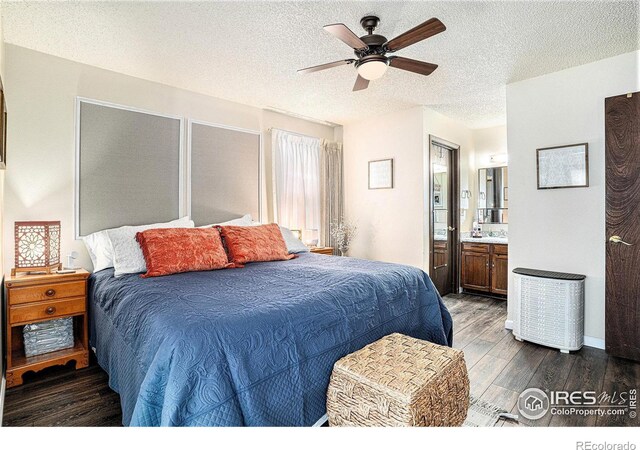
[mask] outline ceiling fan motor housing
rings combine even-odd
[[[364,49],[355,49],[354,52],[357,57],[361,60],[369,55],[383,55],[387,52],[384,46],[387,42],[387,38],[379,34],[373,34],[373,32],[378,26],[381,20],[376,16],[366,16],[362,18],[360,22],[362,26],[368,34],[360,37],[360,39],[369,47]],[[366,61],[360,61],[361,64]]]

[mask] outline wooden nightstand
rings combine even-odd
[[[76,360],[76,369],[87,367],[89,358],[88,345],[87,284],[89,272],[79,268],[74,274],[29,275],[5,275],[6,303],[6,333],[7,365],[6,372],[7,388],[23,384],[22,376],[25,372],[32,371],[36,372],[53,365],[63,365],[71,361]],[[30,357],[25,357],[22,332],[24,325],[73,316],[74,337],[75,343],[74,347]]]
[[[312,247],[314,248],[310,248],[310,252],[328,255],[333,255],[334,248],[330,247]]]

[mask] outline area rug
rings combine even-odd
[[[470,397],[468,414],[466,419],[462,426],[467,427],[494,427],[502,419],[514,420],[517,421],[517,415],[511,414],[495,405],[472,396]]]

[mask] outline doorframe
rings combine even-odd
[[[424,221],[424,228],[423,232],[428,236],[428,243],[426,247],[427,252],[426,257],[429,277],[433,277],[433,269],[434,241],[433,237],[434,219],[433,182],[433,169],[431,161],[432,143],[434,141],[439,144],[450,149],[452,153],[451,161],[452,165],[451,171],[454,175],[452,200],[453,210],[453,226],[455,230],[452,234],[452,240],[450,243],[452,246],[452,293],[459,293],[460,289],[460,269],[459,265],[460,257],[460,210],[459,206],[460,200],[460,145],[454,143],[428,133],[427,157],[425,159],[426,164],[425,171],[426,179],[425,188],[425,209],[428,215],[428,219]]]

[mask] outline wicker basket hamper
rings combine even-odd
[[[469,402],[469,381],[462,351],[393,333],[337,361],[334,366],[327,394],[327,412],[330,426],[460,426],[466,418]]]

